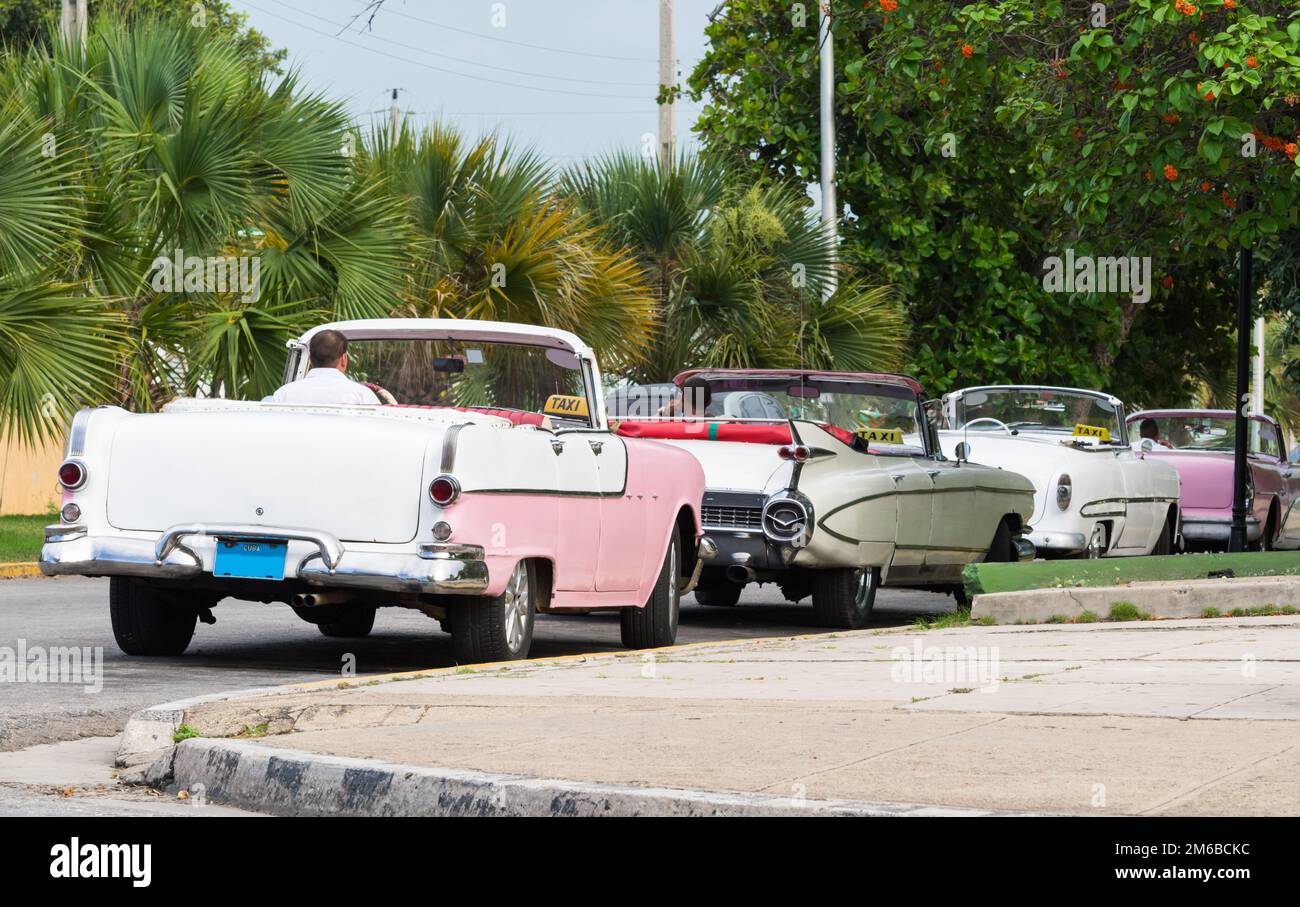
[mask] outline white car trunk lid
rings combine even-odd
[[[111,455],[107,505],[108,522],[120,530],[161,531],[177,523],[235,523],[325,530],[345,541],[399,543],[411,541],[417,532],[427,445],[442,436],[433,426],[370,418],[361,423],[331,415],[300,413],[193,412],[158,414],[124,419],[116,432]]]

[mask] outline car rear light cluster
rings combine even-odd
[[[436,504],[444,507],[453,503],[459,497],[461,490],[460,484],[454,477],[446,475],[440,475],[431,482],[429,488],[429,494],[432,501]]]
[[[66,490],[74,491],[82,487],[86,483],[87,471],[83,464],[76,460],[67,460],[58,467],[58,481]]]
[[[811,458],[812,452],[811,448],[805,445],[787,445],[779,448],[778,453],[782,459],[801,463],[805,462]]]

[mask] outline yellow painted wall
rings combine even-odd
[[[63,451],[62,444],[58,443],[36,449],[22,447],[15,443],[0,443],[0,515],[46,514],[58,508],[60,495],[57,484],[56,473]]]

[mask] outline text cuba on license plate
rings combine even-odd
[[[255,540],[236,538],[218,538],[213,572],[215,576],[224,576],[240,578],[279,580],[283,579],[287,548],[287,542],[283,540]]]

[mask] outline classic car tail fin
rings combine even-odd
[[[851,449],[846,441],[819,424],[808,421],[791,419],[790,424],[792,436],[795,444],[801,444],[814,449],[813,458],[836,455],[847,450]]]

